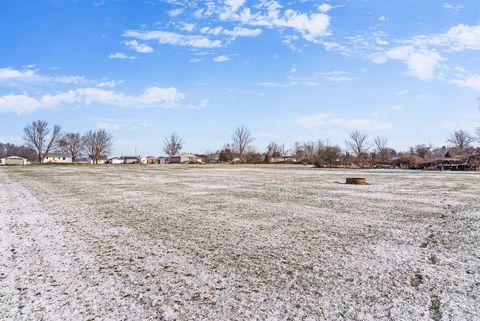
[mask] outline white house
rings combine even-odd
[[[124,160],[120,157],[112,157],[114,158],[110,158],[107,162],[109,164],[117,165],[122,164],[124,164]]]
[[[11,166],[19,166],[26,165],[28,164],[28,160],[22,157],[16,156],[10,156],[3,158],[0,161],[1,166],[2,165]]]
[[[97,164],[105,164],[109,161],[108,160],[107,156],[100,156],[98,160],[97,159]],[[89,160],[89,164],[94,164],[94,162],[92,158],[90,156]]]
[[[54,154],[50,154],[43,158],[42,164],[43,163],[56,163],[61,164],[72,163],[72,157],[67,155]]]

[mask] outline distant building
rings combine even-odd
[[[107,163],[109,164],[116,165],[124,164],[124,160],[120,157],[115,157],[108,159]]]
[[[139,162],[139,157],[135,156],[122,156],[121,158],[123,159],[123,163],[126,164],[138,164]]]
[[[22,157],[16,156],[10,156],[3,158],[0,161],[1,166],[2,165],[9,166],[21,166],[26,165],[28,164],[28,160]]]
[[[147,156],[146,159],[146,163],[149,164],[158,164],[158,157],[152,156]]]
[[[72,157],[67,155],[57,154],[48,154],[47,156],[43,158],[42,163],[52,163],[63,164],[72,163]]]
[[[157,158],[157,164],[166,164],[167,158],[162,156],[161,156]]]
[[[190,154],[185,154],[187,155],[177,155],[168,157],[170,165],[171,164],[176,164],[195,163],[197,159],[198,158],[194,155]]]
[[[102,157],[101,155],[97,161],[97,164],[106,164],[108,160],[107,156],[103,155]],[[89,157],[89,164],[94,164],[94,159],[93,161],[92,157]]]

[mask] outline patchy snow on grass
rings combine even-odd
[[[402,171],[379,171],[319,170],[305,167],[205,166],[42,166],[0,168],[0,320],[224,320],[229,319],[304,320],[480,320],[480,175],[473,173],[445,173]],[[366,176],[369,186],[354,186],[343,184],[347,176]]]

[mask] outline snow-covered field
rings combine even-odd
[[[298,167],[240,167],[134,166],[56,166],[0,168],[0,320],[264,320],[480,320],[480,175],[473,173],[435,173],[431,172],[322,170]],[[343,184],[346,176],[367,176],[370,186],[352,186]]]

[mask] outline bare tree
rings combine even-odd
[[[272,142],[271,143],[267,145],[265,155],[265,161],[268,162],[275,158],[281,157],[281,145],[277,144],[279,143]]]
[[[315,143],[311,141],[309,141],[304,143],[303,142],[302,148],[304,152],[304,161],[307,163],[311,164],[314,162],[315,156],[317,149],[317,147]]]
[[[237,127],[232,137],[233,143],[233,145],[235,149],[238,153],[240,160],[241,161],[243,161],[245,152],[250,143],[253,141],[253,137],[252,137],[250,132],[244,125],[240,125],[242,126]]]
[[[164,150],[169,156],[173,156],[177,154],[183,147],[184,143],[181,137],[176,134],[177,133],[172,133],[170,136],[165,138],[164,143]]]
[[[468,132],[461,129],[454,132],[447,141],[449,143],[453,144],[453,146],[457,148],[461,155],[462,154],[464,153],[465,149],[469,148],[474,141],[475,139]]]
[[[344,142],[354,155],[358,158],[363,155],[367,154],[371,146],[368,142],[368,136],[365,134],[361,133],[358,131],[352,131],[349,135],[349,139],[348,139]]]
[[[96,131],[91,130],[86,133],[82,136],[82,140],[83,148],[87,155],[92,160],[94,164],[97,164],[101,157],[106,156],[110,153],[113,143],[113,139],[112,135],[103,129],[100,129]]]
[[[60,139],[58,144],[61,151],[71,156],[73,163],[78,158],[83,150],[83,144],[82,139],[79,133],[67,133]]]
[[[388,147],[388,138],[384,137],[377,136],[374,140],[374,143],[376,147],[376,151],[375,156],[376,160],[383,164],[388,163],[392,160],[393,154],[394,153],[396,152],[392,149]]]
[[[411,154],[413,154],[423,159],[426,159],[431,153],[432,148],[433,148],[431,144],[428,145],[424,144],[420,144],[410,148]]]
[[[41,163],[44,157],[48,156],[49,152],[56,147],[58,140],[60,136],[61,126],[55,124],[52,131],[48,126],[48,122],[40,120],[37,120],[25,126],[23,130],[24,134],[23,138],[27,145],[35,150],[37,154],[39,163]],[[49,137],[50,131],[51,133],[50,137]]]
[[[374,140],[375,145],[378,151],[381,152],[383,150],[387,149],[388,138],[384,137],[377,136]]]
[[[326,165],[331,168],[340,161],[342,154],[341,148],[337,145],[333,145],[327,140],[326,142],[320,141],[318,145],[317,157],[314,163],[317,167]]]

